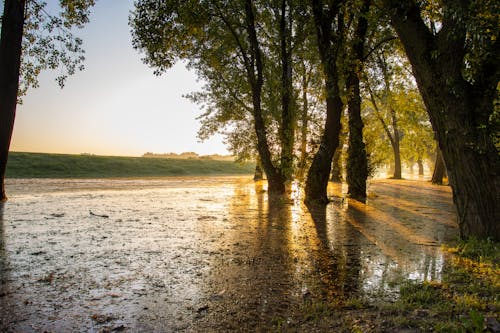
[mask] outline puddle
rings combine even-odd
[[[302,303],[317,300],[338,300],[360,297],[371,300],[396,298],[400,279],[439,280],[446,259],[440,248],[441,243],[458,235],[450,189],[416,181],[377,180],[370,184],[368,205],[342,197],[342,187],[331,183],[329,190],[333,200],[326,208],[309,210],[301,203],[300,190],[295,190],[292,204],[269,205],[263,181],[255,183],[248,177],[226,177],[177,177],[173,178],[86,180],[9,180],[7,187],[10,199],[0,212],[0,330],[5,331],[39,332],[44,331],[214,331],[266,329],[272,327],[274,318],[292,318]]]

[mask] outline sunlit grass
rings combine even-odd
[[[199,159],[173,159],[133,157],[55,154],[10,152],[8,161],[7,172],[7,178],[98,178],[121,177],[150,177],[173,176],[239,174],[251,174],[254,170],[254,165],[250,163],[246,164],[241,164],[230,161]]]
[[[302,321],[311,322],[313,327],[334,321],[337,317],[350,319],[342,322],[344,326],[342,331],[359,332],[414,331],[450,332],[483,332],[492,330],[491,325],[497,325],[500,317],[500,276],[498,243],[491,241],[479,241],[472,239],[444,247],[450,257],[445,267],[441,281],[419,281],[403,280],[399,282],[400,288],[399,297],[392,302],[367,302],[362,299],[350,298],[343,301],[334,301],[326,302],[322,300],[304,305]]]

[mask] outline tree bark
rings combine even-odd
[[[0,192],[0,201],[4,201],[7,199],[5,191],[5,175],[10,145],[14,124],[16,111],[22,49],[22,41],[24,24],[25,0],[5,0],[0,41]]]
[[[489,131],[488,120],[493,111],[494,100],[497,96],[497,86],[500,75],[500,65],[498,59],[498,52],[486,55],[479,65],[482,75],[478,80],[472,83],[464,79],[463,72],[466,51],[465,47],[466,36],[465,15],[468,11],[467,2],[444,1],[445,7],[442,27],[439,33],[434,35],[424,23],[420,15],[420,9],[415,1],[407,0],[402,1],[384,0],[393,22],[411,64],[420,91],[425,103],[445,161],[456,207],[461,237],[491,238],[500,241],[500,211],[499,207],[500,179],[500,158]]]
[[[352,48],[353,63],[348,72],[347,79],[349,126],[349,138],[346,181],[348,185],[348,195],[352,198],[362,202],[366,202],[366,182],[368,175],[368,165],[365,144],[363,140],[363,129],[364,125],[361,116],[360,76],[363,68],[364,52],[364,44],[368,27],[368,22],[366,16],[369,10],[370,4],[370,0],[365,0],[360,11]]]
[[[285,193],[285,185],[281,173],[273,164],[267,138],[265,123],[262,114],[262,107],[261,105],[263,81],[263,69],[262,54],[257,37],[254,12],[252,0],[247,0],[245,3],[245,16],[251,55],[251,58],[246,57],[246,61],[247,74],[252,91],[252,96],[254,123],[257,139],[257,149],[262,162],[263,169],[266,174],[268,182],[268,190],[270,195],[279,195]]]
[[[332,163],[330,181],[338,183],[342,183],[342,170],[341,161],[342,149],[342,145],[340,142],[340,137],[339,140],[339,145],[335,151],[335,152],[332,158]]]
[[[300,156],[298,165],[297,176],[298,180],[302,181],[304,177],[307,161],[307,143],[308,133],[309,115],[308,96],[307,92],[309,85],[309,80],[307,70],[305,72],[302,76],[302,102],[301,123],[300,134],[301,132],[300,143]]]
[[[437,147],[436,154],[436,159],[433,174],[431,181],[434,184],[442,185],[443,183],[443,179],[446,173],[446,169],[444,161],[442,155],[441,150]]]
[[[256,159],[256,163],[254,175],[254,179],[255,181],[259,180],[263,180],[264,178],[264,177],[261,160],[260,161],[260,157],[257,157]]]
[[[391,142],[392,147],[394,155],[394,172],[393,179],[401,179],[402,177],[401,157],[400,146],[400,135],[398,126],[397,122],[397,118],[395,110],[391,106],[390,108],[392,121],[393,135]]]
[[[280,47],[281,69],[282,73],[281,82],[281,92],[282,114],[280,133],[281,143],[281,163],[280,167],[283,180],[286,182],[291,182],[294,176],[293,155],[295,140],[295,121],[296,123],[295,109],[293,103],[292,61],[291,32],[291,13],[287,14],[287,6],[291,10],[287,4],[287,0],[282,0],[281,5],[280,27],[279,31],[280,35]]]
[[[305,189],[305,201],[309,203],[317,203],[324,204],[328,203],[327,190],[328,180],[330,175],[331,165],[333,155],[339,144],[339,136],[341,128],[341,118],[342,110],[344,105],[340,96],[338,67],[336,63],[340,40],[339,35],[339,31],[333,31],[333,19],[337,17],[338,29],[343,26],[342,18],[338,15],[339,11],[338,4],[331,6],[328,10],[328,15],[326,15],[324,5],[321,0],[312,0],[313,12],[318,41],[318,48],[325,77],[326,99],[326,104],[327,114],[324,129],[319,148],[313,159],[311,166],[309,169]]]

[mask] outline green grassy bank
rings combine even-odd
[[[6,176],[10,178],[92,178],[125,177],[149,177],[172,176],[207,175],[240,174],[252,174],[255,166],[251,163],[241,164],[230,161],[224,161],[204,159],[171,159],[139,157],[128,157],[60,154],[9,152],[9,157]]]

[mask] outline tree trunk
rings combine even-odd
[[[386,0],[393,23],[409,58],[419,88],[425,103],[445,161],[457,211],[461,238],[475,237],[500,241],[500,211],[499,207],[500,179],[500,158],[492,139],[488,124],[489,118],[492,113],[497,92],[498,77],[500,72],[497,58],[497,54],[487,54],[480,64],[483,75],[474,83],[467,82],[463,76],[463,71],[466,51],[464,47],[466,38],[466,28],[461,13],[468,13],[467,8],[448,8],[454,6],[462,6],[463,2],[447,2],[447,9],[444,13],[443,26],[439,34],[434,35],[428,30],[420,16],[420,9],[414,1],[398,1]]]
[[[332,159],[332,165],[330,181],[340,183],[342,182],[342,168],[341,164],[342,146],[339,138],[339,145],[335,151],[335,152]]]
[[[321,0],[313,0],[313,11],[318,41],[318,47],[325,78],[326,102],[327,114],[324,129],[319,148],[313,159],[311,166],[309,169],[305,189],[305,201],[309,203],[319,203],[324,204],[328,203],[327,190],[328,181],[330,174],[332,158],[334,153],[338,146],[341,127],[341,119],[343,104],[340,96],[338,68],[336,62],[339,45],[335,45],[334,40],[339,40],[338,35],[339,31],[332,31],[333,27],[333,19],[338,16],[338,27],[343,26],[340,15],[338,15],[339,8],[334,6],[328,10],[328,15],[326,15],[324,5]]]
[[[281,69],[282,73],[281,82],[281,93],[282,115],[280,132],[281,144],[281,161],[280,170],[284,181],[288,183],[292,181],[294,173],[293,160],[293,155],[295,140],[295,109],[293,104],[292,59],[291,34],[291,13],[286,16],[287,8],[287,0],[282,0],[281,5],[280,30],[280,47]]]
[[[0,201],[5,201],[7,198],[5,192],[4,182],[11,139],[13,130],[16,111],[22,48],[22,42],[24,22],[25,0],[6,0],[4,3],[4,13],[2,21],[2,25],[0,41],[0,192]]]
[[[308,105],[308,96],[307,92],[309,84],[308,76],[307,72],[302,75],[302,103],[301,124],[300,157],[298,165],[297,177],[299,181],[302,181],[304,177],[307,161],[307,149],[308,127],[309,120]]]
[[[436,154],[436,159],[433,173],[431,181],[434,184],[442,185],[443,183],[443,179],[446,173],[446,169],[444,161],[442,155],[441,150],[437,147]]]
[[[400,148],[400,135],[398,126],[396,113],[393,107],[390,105],[390,109],[392,121],[393,136],[391,142],[392,147],[394,155],[394,172],[393,179],[401,179],[402,177],[401,157]]]
[[[391,141],[391,146],[393,151],[394,157],[394,168],[393,179],[402,179],[401,163],[400,142],[399,138],[399,134],[396,129],[395,131],[394,129],[394,137]]]
[[[423,162],[421,158],[418,158],[417,160],[418,170],[419,170],[418,174],[421,176],[425,175],[424,174],[424,167]]]
[[[257,149],[262,162],[263,169],[266,174],[268,182],[268,190],[270,195],[279,195],[285,193],[285,185],[281,174],[273,164],[267,138],[265,123],[262,115],[261,98],[263,82],[263,69],[262,54],[258,40],[255,25],[255,18],[252,0],[247,0],[245,3],[245,16],[250,47],[251,57],[246,57],[246,66],[248,79],[252,90],[252,96],[254,123],[257,139]]]
[[[361,116],[360,77],[363,66],[364,52],[364,43],[366,36],[368,25],[366,15],[369,10],[370,5],[370,1],[364,1],[359,14],[358,24],[355,32],[352,50],[354,59],[347,76],[347,80],[349,125],[349,140],[347,166],[347,174],[346,178],[348,186],[348,195],[352,198],[362,202],[366,202],[366,182],[368,175],[368,165],[365,144],[363,140],[363,129],[364,125]]]
[[[256,161],[256,163],[254,175],[254,179],[255,181],[259,180],[263,180],[264,178],[262,166],[262,164],[259,156],[257,156]]]

